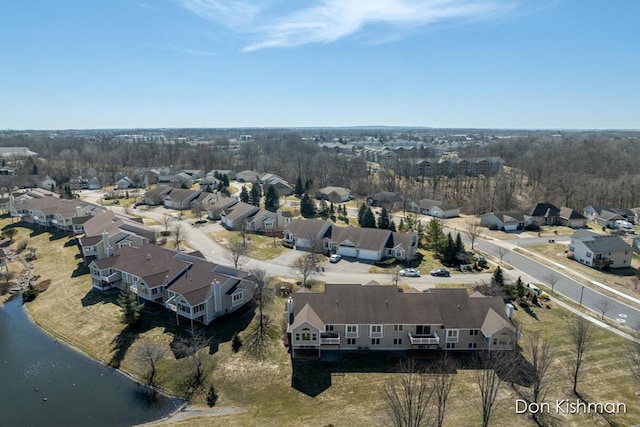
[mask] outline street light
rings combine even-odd
[[[581,293],[580,300],[579,304],[581,308],[582,306],[582,302],[584,290],[585,286],[583,285],[582,284]]]

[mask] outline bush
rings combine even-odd
[[[233,335],[231,346],[232,346],[232,350],[234,353],[238,353],[242,347],[243,343],[237,332]]]
[[[218,399],[218,396],[213,385],[210,385],[209,389],[207,393],[207,398],[206,396],[208,406],[213,407],[216,403]]]
[[[22,296],[24,302],[29,302],[34,300],[38,296],[39,292],[31,283],[23,293]]]
[[[284,241],[283,240],[282,245],[285,247],[291,249],[295,248],[294,247],[293,243],[288,242]]]
[[[495,224],[490,224],[488,227],[488,229],[492,231],[496,231],[498,230],[498,226]]]
[[[379,261],[375,261],[374,265],[379,267],[386,268],[394,266],[397,262],[396,258],[392,258],[394,257]]]

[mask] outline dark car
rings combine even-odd
[[[439,268],[431,271],[430,273],[432,276],[443,277],[449,277],[450,275],[449,271],[445,269]]]

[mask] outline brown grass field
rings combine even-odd
[[[396,358],[389,354],[355,354],[338,363],[316,362],[292,362],[279,337],[284,299],[277,296],[267,310],[273,320],[271,345],[265,355],[257,356],[246,350],[253,326],[253,308],[207,327],[207,335],[213,338],[213,344],[205,349],[208,366],[207,384],[214,384],[219,396],[216,408],[241,408],[247,411],[241,414],[213,416],[196,416],[169,424],[187,426],[321,426],[330,424],[359,426],[380,425],[384,418],[384,404],[380,392],[395,370]],[[116,360],[124,370],[138,377],[142,373],[134,359],[135,347],[145,340],[153,340],[167,347],[167,354],[160,367],[160,386],[179,393],[180,372],[186,365],[186,360],[176,360],[168,347],[177,331],[171,316],[163,313],[145,314],[142,324],[135,332],[125,331],[119,320],[119,309],[114,303],[115,297],[91,290],[89,275],[79,265],[78,250],[68,237],[55,237],[48,233],[32,233],[28,228],[20,228],[21,235],[31,235],[29,244],[38,247],[39,258],[33,264],[42,281],[51,278],[51,287],[26,307],[34,320],[53,335],[72,344],[92,357],[107,363]],[[591,401],[618,401],[627,404],[627,414],[612,416],[610,425],[630,425],[640,420],[640,399],[633,394],[640,390],[640,385],[631,378],[624,361],[629,343],[613,333],[593,326],[594,344],[587,356],[579,390]],[[524,325],[525,335],[538,329],[552,343],[557,353],[554,370],[558,377],[548,400],[572,397],[565,367],[572,353],[565,325],[573,316],[553,304],[553,309],[534,308],[537,320],[519,309],[515,315]],[[479,416],[476,403],[479,397],[471,369],[460,369],[456,376],[456,384],[450,398],[445,424],[453,426],[479,425]],[[523,415],[516,415],[514,405],[515,393],[505,384],[500,393],[491,426],[536,425]],[[565,426],[608,425],[603,418],[578,415],[558,417],[556,424]],[[236,355],[231,351],[230,338],[238,330],[246,346]],[[193,397],[193,405],[205,407],[204,391]]]

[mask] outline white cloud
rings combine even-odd
[[[368,25],[385,24],[392,34],[394,29],[417,28],[438,22],[452,20],[470,20],[485,19],[505,14],[514,9],[516,0],[326,0],[304,1],[308,6],[275,16],[268,6],[274,3],[263,0],[259,3],[256,1],[180,0],[184,7],[204,18],[216,21],[226,26],[235,32],[250,36],[254,41],[243,49],[249,51],[272,47],[285,47],[296,46],[312,43],[330,43],[346,37],[352,36],[364,30]],[[380,34],[380,40],[392,40],[398,38]]]

